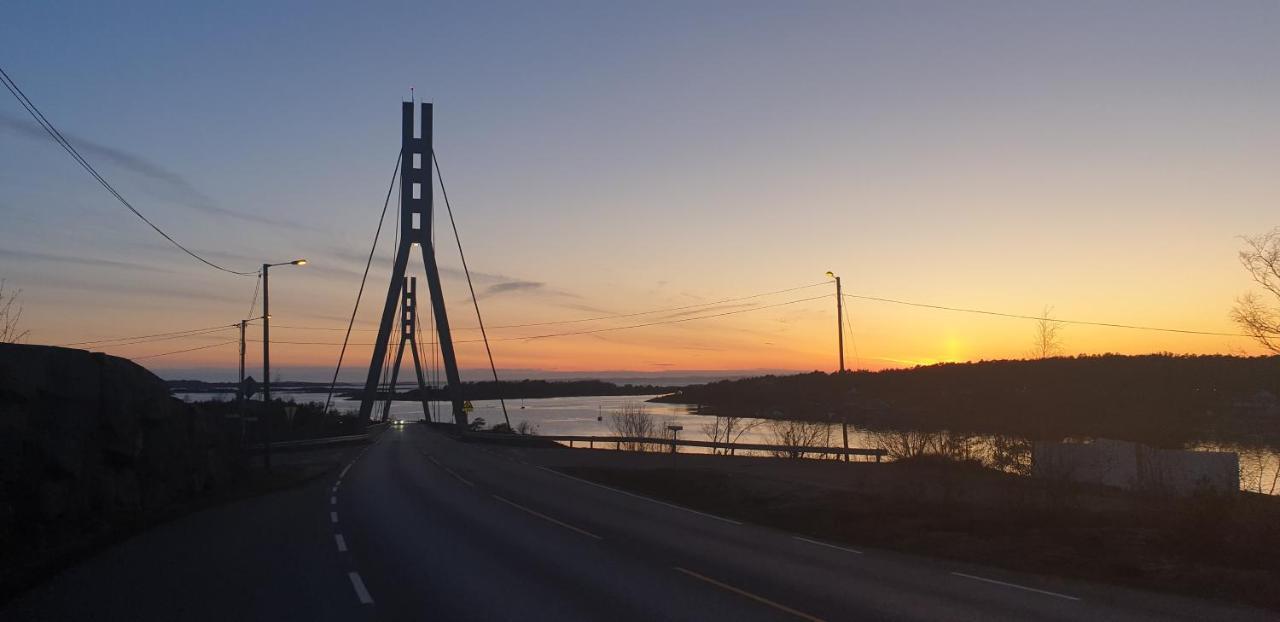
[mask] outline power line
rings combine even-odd
[[[825,282],[811,284],[745,296],[718,300],[711,302],[668,308],[621,314],[614,314],[568,320],[492,326],[491,329],[504,329],[579,323],[611,319],[617,319],[692,309],[748,300],[806,289],[828,284]]]
[[[615,327],[609,327],[580,331],[520,337],[511,337],[499,339],[496,341],[530,340],[558,337],[593,334],[598,333],[639,328],[659,325],[674,324],[699,320],[710,319],[791,305],[800,303],[828,298],[829,294],[744,309],[732,310],[714,314],[674,319],[656,321],[645,323]]]
[[[922,308],[993,316],[1009,318],[1040,321],[1046,318],[1027,315],[922,303],[872,296],[852,294],[843,294],[846,298],[889,303]],[[1238,337],[1252,337],[1245,334],[1137,325],[1093,321],[1047,318],[1049,321],[1065,324],[1093,326],[1137,330],[1211,336]]]
[[[167,341],[194,338],[199,338],[214,337],[218,333],[235,328],[235,326],[227,326],[221,328],[212,330],[158,338],[116,343],[99,344],[91,347],[102,348],[112,348],[142,344],[146,344]]]
[[[215,326],[137,336],[110,338],[58,344],[59,347],[65,347],[81,345],[102,344],[109,342],[142,340],[160,337],[167,338],[177,338],[210,332],[214,332],[234,327],[234,325]],[[123,344],[111,344],[114,345],[125,345]]]
[[[238,343],[238,340],[232,340],[215,344],[167,352],[156,354],[141,356],[130,357],[130,360],[136,360],[152,358],[207,349],[229,345]]]
[[[243,272],[232,270],[217,264],[188,249],[146,217],[116,190],[70,143],[33,103],[4,70],[0,67],[0,80],[20,104],[45,132],[106,190],[131,212],[176,247],[195,259],[217,270],[240,276],[252,276],[254,271]]]
[[[710,319],[780,307],[827,298],[830,295],[822,295],[744,309],[731,310],[713,314],[655,321],[637,324],[609,327],[587,330],[527,336],[517,336],[498,338],[491,341],[522,341],[593,334],[607,332],[681,323],[706,319]],[[273,340],[272,343],[285,343],[293,345],[324,345],[335,346],[344,345],[340,342],[294,341],[281,341]],[[483,343],[482,339],[455,340],[454,344],[471,343]],[[358,345],[371,346],[377,344],[371,343],[352,343],[348,345]]]
[[[250,309],[245,317],[248,318],[253,318],[262,283],[262,272],[259,271],[258,276],[255,282],[255,288],[252,296]]]
[[[674,307],[655,309],[645,311],[554,321],[518,324],[487,326],[488,330],[506,329],[569,324],[625,318],[679,311],[743,301],[806,289],[828,284],[825,282],[811,284],[738,297],[722,299],[710,302]],[[273,325],[273,328],[322,331],[341,331],[348,330],[341,327],[298,326],[294,325]],[[377,328],[353,328],[354,331],[369,332],[377,332]],[[453,330],[479,330],[479,327],[453,327]]]

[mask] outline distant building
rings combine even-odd
[[[1232,452],[1209,452],[1159,449],[1125,441],[1100,439],[1087,443],[1064,443],[1036,442],[1033,446],[1032,477],[1105,485],[1131,490],[1174,495],[1188,495],[1198,491],[1231,493],[1239,491],[1239,456]]]
[[[1232,403],[1232,409],[1235,414],[1243,417],[1258,418],[1280,418],[1280,400],[1272,392],[1265,390],[1260,390],[1250,395],[1237,397]]]

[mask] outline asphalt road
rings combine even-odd
[[[518,453],[459,443],[416,425],[386,431],[372,446],[351,452],[341,473],[306,486],[196,513],[117,545],[14,602],[0,614],[2,620],[1074,620],[1275,620],[1275,614],[1175,596],[1023,575],[876,550],[854,550],[701,513],[580,480],[520,460]]]

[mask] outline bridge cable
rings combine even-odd
[[[371,249],[366,264],[351,316],[348,325],[333,377],[328,392],[323,412],[328,412],[336,383],[342,364],[365,286],[387,211],[391,194],[396,184],[403,152],[400,152],[397,157],[390,185],[388,189]]]
[[[501,394],[501,387],[490,345],[484,326],[483,320],[474,288],[468,269],[458,231],[436,155],[433,148],[431,156],[440,185],[441,193],[444,199],[452,228],[459,252],[462,265],[476,313],[477,320],[490,365],[495,384],[495,388],[501,405],[505,422],[510,430],[511,425],[505,402]]]
[[[238,276],[253,276],[257,271],[237,271],[222,266],[207,259],[184,246],[141,213],[98,172],[42,113],[4,70],[0,67],[0,81],[44,131],[107,191],[136,216],[176,247],[195,259],[215,269]]]

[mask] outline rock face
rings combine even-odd
[[[161,379],[129,360],[88,351],[45,346],[0,344],[0,551],[19,545],[25,548],[54,544],[68,533],[96,530],[203,492],[232,473],[232,452],[214,416],[201,413],[171,396]]]

